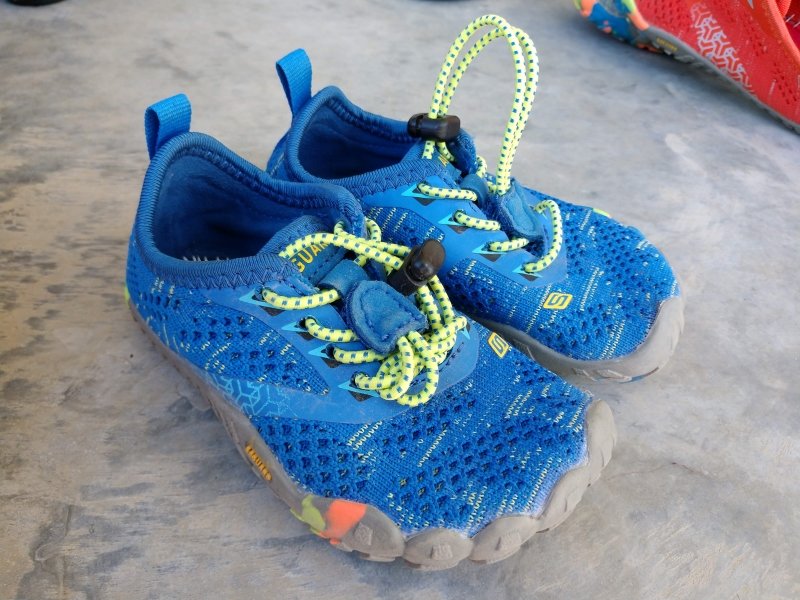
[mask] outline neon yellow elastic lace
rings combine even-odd
[[[455,344],[458,331],[466,327],[466,318],[456,315],[439,278],[435,277],[416,291],[417,304],[428,320],[429,328],[423,335],[414,330],[399,338],[396,349],[388,355],[382,355],[370,349],[360,350],[346,350],[334,346],[330,358],[344,364],[382,363],[374,377],[359,372],[351,382],[358,388],[375,392],[383,399],[396,401],[402,405],[415,406],[426,402],[434,395],[439,379],[439,368]],[[363,267],[370,259],[379,263],[391,271],[400,268],[404,257],[411,251],[407,247],[381,241],[381,230],[373,220],[366,219],[369,240],[345,232],[342,222],[336,225],[333,233],[323,232],[308,235],[290,244],[279,255],[287,259],[304,249],[331,245],[346,249],[357,255],[353,262]],[[284,296],[266,288],[261,291],[263,300],[274,307],[285,310],[305,310],[329,304],[340,299],[339,292],[332,289],[297,297]],[[356,333],[349,329],[336,329],[323,326],[312,317],[306,317],[301,323],[312,337],[332,343],[345,343],[359,341]],[[407,394],[413,379],[424,370],[425,376],[424,388],[414,394]]]
[[[486,160],[477,156],[478,168],[475,174],[484,179],[490,192],[500,195],[507,193],[511,187],[511,169],[515,154],[531,110],[538,82],[538,56],[531,38],[523,31],[512,26],[504,19],[496,15],[485,15],[474,20],[461,32],[451,47],[444,61],[435,88],[428,116],[432,119],[446,117],[458,84],[471,63],[488,44],[502,36],[506,39],[515,63],[516,77],[514,97],[497,164],[497,172],[493,175],[488,172]],[[523,268],[526,273],[533,273],[547,268],[558,256],[563,242],[562,221],[558,205],[552,200],[547,199],[536,204],[533,209],[542,214],[549,212],[553,231],[552,242],[547,253],[536,261],[525,264]],[[477,201],[478,197],[473,190],[441,188],[423,182],[418,185],[419,192],[435,198]],[[463,226],[488,231],[499,231],[502,225],[495,220],[478,218],[457,210],[452,217],[454,221]],[[486,248],[493,252],[507,252],[525,247],[531,241],[523,237],[492,242]],[[437,151],[451,162],[455,160],[445,142],[427,140],[423,152],[423,158],[432,159]],[[487,26],[492,28],[476,41],[463,56],[454,71],[455,62],[467,43],[477,31]]]

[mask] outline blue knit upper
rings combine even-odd
[[[508,240],[513,232],[489,231],[454,226],[451,216],[455,210],[479,218],[500,218],[492,202],[479,206],[467,200],[433,199],[417,192],[416,185],[423,182],[446,188],[458,187],[462,174],[447,161],[419,159],[419,143],[407,135],[404,123],[368,113],[349,102],[338,88],[326,87],[296,111],[290,131],[277,146],[267,167],[270,173],[287,180],[334,183],[348,189],[361,200],[366,214],[380,225],[387,240],[413,246],[430,237],[441,241],[449,254],[442,278],[456,307],[471,316],[511,326],[560,354],[576,360],[608,360],[628,356],[646,340],[663,303],[681,292],[666,258],[635,229],[628,227],[591,208],[574,205],[522,187],[523,202],[532,205],[544,199],[553,199],[562,211],[564,247],[560,260],[532,277],[521,268],[541,255],[540,239],[533,239],[524,249],[494,254],[484,251],[489,242]],[[568,305],[554,308],[545,301],[553,294],[570,296]],[[462,132],[463,145],[472,149],[471,139]]]
[[[616,358],[633,352],[644,340],[663,300],[678,295],[678,285],[668,264],[657,248],[651,245],[637,229],[625,226],[589,208],[558,201],[564,222],[566,251],[570,267],[564,277],[550,285],[536,286],[513,280],[484,262],[464,259],[442,278],[456,306],[474,316],[509,324],[531,336],[546,346],[578,359],[594,360]],[[552,291],[571,294],[575,310],[568,314],[538,309]],[[536,192],[531,192],[538,197],[548,197]]]
[[[177,131],[168,140],[153,136],[154,157],[147,174],[129,248],[127,282],[131,303],[150,329],[179,360],[193,368],[227,400],[249,417],[299,489],[322,496],[354,500],[375,506],[395,521],[405,534],[429,527],[447,527],[471,536],[492,519],[508,514],[535,514],[541,510],[560,475],[586,460],[585,413],[590,397],[510,348],[500,352],[484,327],[471,323],[440,368],[440,381],[432,400],[412,409],[358,392],[348,384],[356,371],[375,372],[377,364],[336,365],[298,325],[309,314],[331,328],[344,326],[338,306],[328,305],[308,310],[274,310],[258,299],[263,286],[287,295],[312,293],[314,287],[292,262],[275,255],[273,246],[289,241],[285,224],[308,212],[327,224],[343,221],[349,231],[363,231],[363,217],[351,195],[337,188],[276,182],[208,136]]]
[[[342,497],[374,505],[398,523],[406,534],[430,527],[448,527],[471,535],[501,514],[536,514],[541,511],[551,489],[565,472],[581,462],[585,454],[584,416],[589,397],[514,350],[499,361],[486,342],[489,333],[481,326],[474,326],[482,345],[479,362],[468,378],[434,397],[429,403],[387,420],[359,425],[260,417],[253,421],[290,473],[295,473],[300,483],[326,497]]]

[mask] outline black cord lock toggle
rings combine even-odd
[[[424,285],[437,274],[445,259],[445,249],[439,241],[432,239],[428,239],[420,245],[413,248],[404,260],[400,268],[392,272],[387,279],[388,284],[406,297]]]
[[[448,142],[454,139],[460,131],[460,120],[458,116],[454,115],[445,115],[444,117],[434,118],[429,117],[426,113],[419,113],[411,117],[408,122],[407,127],[408,134],[412,137],[441,142]]]

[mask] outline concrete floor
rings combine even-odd
[[[408,0],[179,1],[70,0],[53,6],[30,10],[0,3],[0,470],[0,599],[276,598],[728,598],[800,598],[800,334],[797,232],[800,224],[800,138],[707,73],[609,40],[580,20],[568,0],[428,2]],[[676,354],[665,371],[636,384],[588,386],[615,410],[620,437],[614,460],[568,521],[554,531],[538,535],[510,560],[491,566],[463,564],[449,572],[416,573],[399,564],[371,564],[334,550],[307,532],[242,462],[217,420],[193,407],[196,394],[147,342],[125,310],[122,294],[126,243],[147,159],[141,120],[146,105],[182,90],[195,102],[194,129],[210,133],[260,165],[290,118],[271,63],[286,52],[304,45],[315,62],[315,87],[337,82],[360,105],[402,118],[426,108],[441,58],[455,35],[471,18],[492,10],[533,35],[542,59],[540,92],[514,168],[518,178],[550,194],[595,205],[642,229],[666,252],[684,282],[687,326]],[[487,157],[495,156],[511,92],[511,66],[500,46],[481,59],[467,77],[455,108]]]

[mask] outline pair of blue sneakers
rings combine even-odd
[[[609,407],[552,373],[629,381],[660,369],[673,350],[682,326],[682,301],[676,280],[664,257],[635,229],[621,225],[600,210],[573,205],[524,187],[511,176],[511,164],[535,94],[539,63],[530,37],[493,14],[469,23],[447,54],[429,111],[402,122],[364,112],[333,86],[311,95],[311,64],[302,49],[289,54],[276,65],[294,117],[264,170],[245,161],[213,138],[189,131],[191,110],[185,95],[151,105],[144,118],[150,161],[130,242],[126,288],[132,313],[159,348],[203,392],[245,459],[312,531],[338,547],[381,562],[399,558],[424,569],[446,569],[465,559],[491,563],[513,554],[533,533],[554,527],[568,515],[611,457],[616,435]],[[456,117],[446,114],[455,89],[473,59],[495,38],[507,41],[517,70],[515,97],[496,171],[492,175]]]

